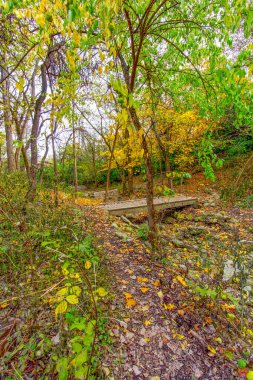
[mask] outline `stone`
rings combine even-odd
[[[135,375],[137,376],[141,374],[141,371],[135,364],[132,369]]]
[[[225,282],[230,280],[234,275],[235,273],[235,269],[234,264],[232,260],[227,260],[225,263],[224,267],[223,276],[222,280]]]

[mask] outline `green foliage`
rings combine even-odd
[[[53,358],[43,370],[43,378],[53,373],[55,366],[59,379],[67,379],[70,375],[77,379],[82,379],[89,372],[89,378],[93,378],[93,373],[99,365],[99,344],[98,331],[101,336],[101,340],[105,342],[105,322],[98,327],[98,318],[101,308],[100,304],[102,299],[109,296],[107,291],[101,286],[99,277],[94,283],[94,276],[98,276],[101,265],[94,237],[83,230],[85,219],[82,212],[64,203],[59,207],[55,207],[51,193],[45,191],[37,196],[36,202],[32,205],[25,203],[25,196],[28,186],[20,172],[12,175],[3,175],[0,180],[0,268],[5,289],[2,295],[0,307],[9,307],[8,298],[13,299],[12,304],[16,305],[26,324],[30,317],[38,326],[41,322],[36,319],[36,309],[43,309],[47,316],[47,323],[43,323],[43,330],[35,328],[27,342],[25,325],[20,324],[20,333],[14,342],[12,350],[3,356],[0,367],[1,373],[5,373],[9,357],[16,352],[20,353],[17,360],[18,371],[23,375],[26,370],[26,363],[47,354]],[[52,343],[51,339],[52,335],[51,325],[55,325],[55,317],[57,320],[56,343]],[[9,277],[13,278],[10,286]],[[53,345],[57,343],[57,351]]]
[[[149,228],[147,224],[144,223],[138,228],[137,233],[138,237],[144,240],[147,240],[149,235]]]
[[[238,368],[242,369],[246,367],[248,364],[247,360],[243,359],[239,359],[237,363],[238,364]]]
[[[211,135],[208,131],[202,140],[200,149],[199,150],[198,155],[199,161],[204,170],[206,177],[215,182],[215,178],[214,167],[220,168],[223,164],[223,161],[219,158],[217,156],[214,152],[213,149],[213,145],[211,139]]]
[[[239,207],[246,208],[253,208],[253,195],[251,195],[245,198],[239,203],[237,204]]]
[[[175,191],[171,189],[170,188],[165,186],[164,188],[163,195],[166,197],[173,196],[175,195]]]

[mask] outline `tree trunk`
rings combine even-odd
[[[112,159],[113,155],[111,153],[110,158],[108,164],[107,172],[106,177],[106,186],[104,200],[106,202],[108,198],[108,195],[110,187],[110,177],[111,169]]]
[[[159,148],[162,155],[165,163],[165,168],[166,178],[167,184],[171,187],[169,188],[173,189],[173,181],[171,177],[170,176],[171,169],[170,168],[170,164],[168,152],[166,152],[166,150],[162,142],[158,132],[155,126],[155,124],[154,120],[151,120],[152,124],[152,128],[154,132],[156,139],[158,143]]]
[[[54,172],[54,188],[55,204],[58,208],[59,202],[59,196],[58,179],[58,175],[57,160],[55,146],[55,141],[54,132],[56,131],[53,131],[52,136],[52,146],[53,154]]]
[[[73,121],[73,151],[74,169],[74,186],[75,196],[78,191],[78,179],[77,166],[77,162],[76,145],[76,133],[74,123]]]
[[[122,169],[122,193],[124,196],[127,192],[126,177],[126,173],[125,169]]]
[[[94,184],[96,189],[98,185],[97,180],[97,176],[96,159],[96,148],[95,143],[94,141],[94,146],[92,146],[92,141],[91,143],[92,157],[92,161],[94,176]]]
[[[40,121],[42,106],[46,98],[47,88],[47,77],[46,73],[47,63],[47,58],[43,64],[42,63],[41,70],[41,82],[42,80],[41,92],[35,103],[35,109],[32,127],[31,134],[31,155],[30,178],[30,184],[28,192],[26,197],[28,201],[33,201],[36,195],[37,183],[37,177],[38,155],[37,142],[38,138]]]
[[[2,84],[2,88],[3,108],[3,118],[5,129],[6,138],[7,158],[7,162],[8,170],[11,172],[15,170],[15,161],[14,157],[13,140],[13,135],[11,121],[9,97],[9,78],[5,79],[6,75],[4,68],[1,68],[1,81],[5,80]],[[3,62],[5,62],[5,58],[4,56]]]
[[[41,160],[39,172],[39,177],[41,185],[43,182],[43,175],[45,163],[49,149],[49,138],[53,137],[51,133],[50,135],[46,136],[46,148],[43,156]]]
[[[131,169],[128,169],[128,191],[129,195],[133,194],[134,190],[134,185],[133,178],[134,180],[133,172],[133,168],[129,168]]]
[[[147,141],[144,134],[142,136],[142,147],[144,151],[144,157],[146,169],[146,178],[147,176],[146,185],[146,195],[148,215],[148,221],[150,232],[150,239],[153,243],[155,241],[157,233],[154,204],[153,201],[153,172],[152,161],[149,152]],[[138,116],[134,107],[130,107],[129,112],[131,116],[132,121],[137,131],[143,130],[142,129]]]

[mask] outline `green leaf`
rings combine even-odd
[[[84,350],[80,352],[75,358],[75,362],[77,367],[78,367],[84,363],[87,362],[88,354],[87,350]]]
[[[67,380],[68,378],[68,368],[67,370],[68,365],[68,361],[67,357],[63,357],[59,359],[56,365],[56,370],[58,371],[59,377],[58,375],[58,380]]]
[[[56,294],[58,296],[63,296],[67,294],[68,292],[68,288],[63,288],[59,290]]]
[[[72,349],[76,354],[77,352],[77,354],[81,352],[83,347],[82,346],[80,343],[76,342],[77,343],[73,343],[72,345]]]
[[[108,293],[103,287],[99,287],[96,292],[97,292],[97,294],[101,297],[105,297]]]
[[[60,304],[56,307],[55,312],[56,315],[64,313],[67,309],[67,303],[64,299],[61,303],[60,301]]]
[[[237,365],[238,363],[238,368],[242,369],[246,367],[248,364],[247,360],[241,358],[241,359],[238,360]]]
[[[78,379],[85,379],[87,374],[88,368],[88,366],[83,366],[79,368],[77,369],[79,370],[75,371],[75,378]]]
[[[75,295],[70,295],[66,297],[67,302],[74,305],[74,304],[78,304],[79,301],[77,296]]]

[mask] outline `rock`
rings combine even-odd
[[[143,347],[143,346],[147,345],[147,343],[145,339],[141,338],[139,342],[139,345]]]
[[[55,336],[51,338],[51,342],[52,341],[54,345],[56,345],[60,342],[60,338],[59,331]]]
[[[227,260],[225,263],[224,267],[223,276],[222,280],[226,282],[227,281],[228,281],[233,277],[235,273],[235,269],[234,264],[232,260]]]
[[[102,366],[103,371],[107,377],[108,375],[109,377],[110,372],[109,368],[104,366]]]
[[[128,236],[128,235],[122,232],[118,231],[116,231],[115,234],[116,236],[124,240],[125,241],[132,241],[133,239]]]
[[[176,238],[172,238],[171,240],[174,245],[179,248],[181,248],[185,247],[185,243],[182,241]]]
[[[202,378],[203,374],[203,373],[199,368],[195,368],[194,370],[194,374],[196,379]]]
[[[131,332],[127,331],[126,336],[127,339],[130,340],[134,337],[134,334]]]
[[[252,286],[248,285],[244,287],[243,290],[243,291],[247,292],[251,292],[252,290]]]
[[[141,374],[141,371],[135,364],[132,369],[135,375],[137,376]]]
[[[187,233],[193,236],[198,236],[202,235],[207,234],[207,233],[206,229],[205,229],[201,227],[195,226],[192,226],[188,227],[186,231],[189,232]]]

